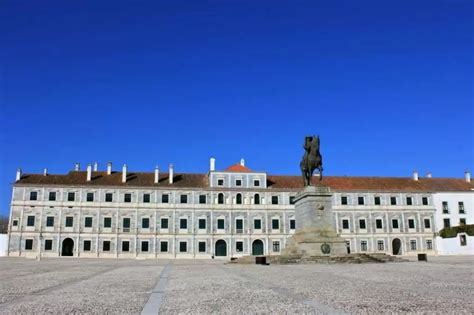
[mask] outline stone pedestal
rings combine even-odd
[[[335,227],[335,219],[332,210],[332,194],[328,186],[308,186],[295,197],[295,206],[296,230],[294,235],[288,239],[287,244],[282,253],[283,256],[322,256],[343,255],[347,253],[345,241],[337,235]]]

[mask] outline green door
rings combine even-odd
[[[219,240],[216,242],[215,249],[215,255],[218,256],[227,256],[227,246],[225,241],[223,240]]]
[[[263,255],[264,253],[264,249],[263,242],[260,240],[255,240],[252,244],[252,255],[256,256],[259,255]]]

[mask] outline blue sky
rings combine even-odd
[[[218,170],[245,158],[250,168],[274,174],[298,174],[304,135],[320,134],[326,175],[409,176],[414,168],[423,175],[431,170],[434,177],[461,177],[466,168],[474,170],[473,135],[473,65],[473,2],[460,0],[446,1],[126,1],[6,1],[0,3],[0,213],[8,214],[11,188],[17,166],[27,173],[40,173],[46,166],[51,173],[66,173],[78,161],[84,166],[97,160],[102,169],[110,159],[117,171],[124,162],[133,171],[151,171],[157,163],[164,171],[169,163],[174,163],[176,172],[207,172],[209,156],[215,156]]]

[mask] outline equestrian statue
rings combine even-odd
[[[314,170],[317,169],[319,170],[319,180],[321,181],[323,176],[322,157],[320,153],[320,140],[319,136],[307,136],[303,147],[305,151],[304,155],[300,164],[300,167],[302,174],[304,182],[304,186],[311,186],[311,180]]]

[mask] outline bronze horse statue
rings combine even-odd
[[[300,164],[300,168],[302,172],[304,182],[304,186],[311,186],[311,180],[314,170],[318,168],[320,176],[319,179],[321,181],[323,176],[322,157],[320,153],[320,139],[318,135],[313,137],[306,137],[304,147],[305,151],[304,155]]]

